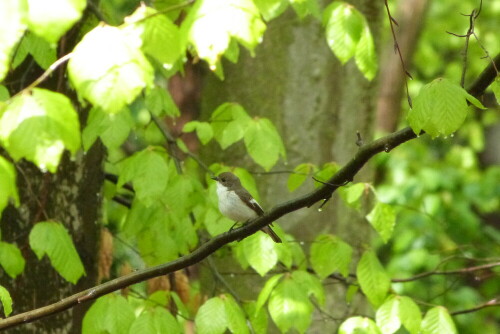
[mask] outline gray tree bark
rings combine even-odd
[[[243,52],[237,64],[224,63],[225,81],[221,82],[211,74],[206,78],[202,95],[202,119],[206,119],[217,106],[226,101],[239,102],[251,115],[270,118],[279,130],[287,149],[288,161],[275,166],[274,170],[291,170],[300,163],[309,162],[319,165],[333,161],[342,165],[351,159],[356,152],[356,130],[366,142],[371,140],[374,126],[376,81],[368,82],[351,60],[343,67],[327,46],[324,31],[319,21],[309,18],[301,23],[293,12],[289,11],[269,24],[262,43],[257,49],[255,58],[250,57],[247,52]],[[364,219],[365,212],[358,212],[343,206],[335,196],[320,213],[315,207],[288,215],[277,222],[285,231],[294,235],[297,240],[305,243],[307,249],[318,233],[335,233],[360,251],[355,256],[360,255],[362,245],[370,241],[371,229]],[[312,179],[294,193],[289,193],[286,185],[289,174],[265,174],[255,173],[255,177],[261,194],[264,208],[268,208],[312,189]],[[263,171],[253,163],[241,144],[237,144],[225,151],[214,145],[205,159],[245,167],[252,171]],[[363,302],[345,305],[345,287],[335,284],[328,287],[330,310],[331,316],[343,318],[363,307]],[[377,44],[382,17],[383,1],[362,0],[350,2],[366,16]],[[240,291],[244,297],[256,293],[250,287],[258,285],[261,278],[253,277],[244,283],[239,277],[230,281],[233,286],[243,287]],[[332,332],[340,323],[322,321],[319,312],[315,317],[311,332]],[[371,171],[364,168],[356,181],[371,181]],[[232,270],[228,260],[218,261],[218,266],[224,266],[224,271]]]

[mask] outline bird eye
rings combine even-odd
[[[221,178],[221,181],[224,182],[227,180],[225,178]]]

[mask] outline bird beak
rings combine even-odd
[[[211,179],[217,181],[219,181],[219,178],[215,176],[212,176]]]

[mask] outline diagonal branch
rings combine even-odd
[[[240,228],[219,235],[205,243],[191,253],[183,256],[171,262],[137,271],[75,294],[50,305],[16,315],[0,320],[0,330],[31,322],[58,313],[82,303],[93,300],[110,293],[154,277],[168,274],[192,265],[201,261],[228,243],[247,237],[281,217],[287,214],[303,208],[309,207],[320,201],[328,200],[339,186],[352,180],[364,165],[375,155],[382,152],[389,152],[394,148],[416,137],[411,128],[406,128],[362,146],[351,160],[321,187],[296,199],[278,205],[260,217]],[[495,67],[490,64],[480,77],[480,81],[474,84],[468,92],[477,97],[482,94],[496,76]]]

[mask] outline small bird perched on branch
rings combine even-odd
[[[212,177],[213,180],[217,181],[217,191],[219,210],[223,215],[236,222],[246,222],[264,214],[262,207],[258,203],[242,185],[238,177],[230,172],[225,172],[216,177]],[[270,236],[274,242],[281,243],[282,241],[269,225],[261,229],[262,231]]]

